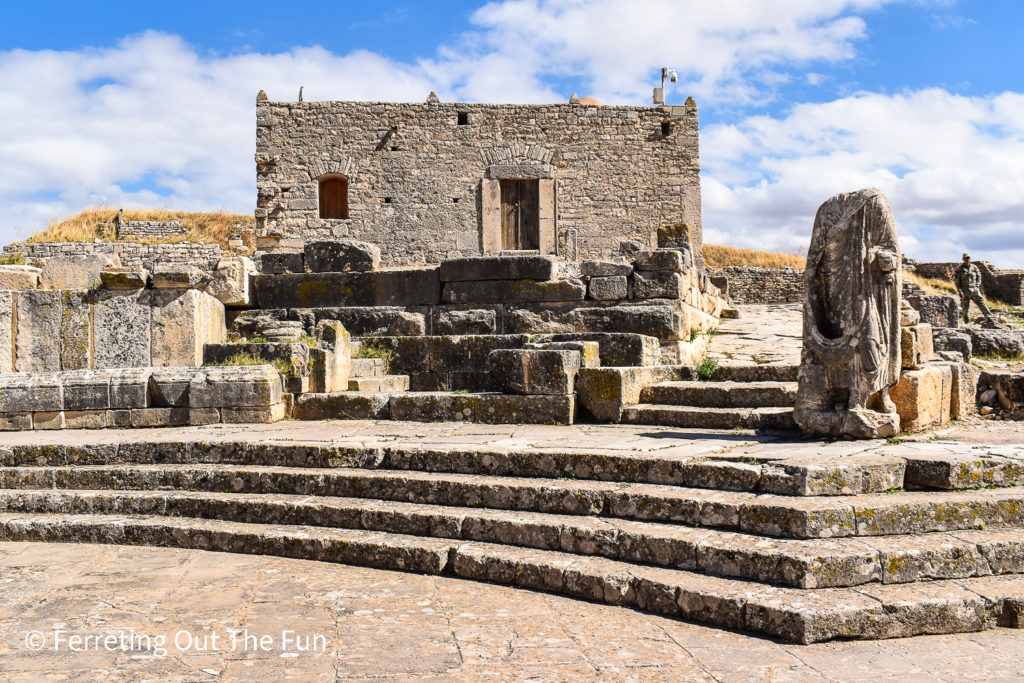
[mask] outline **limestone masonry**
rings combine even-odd
[[[656,227],[679,222],[689,224],[696,255],[701,266],[701,223],[697,110],[691,99],[685,107],[594,106],[577,104],[523,105],[448,103],[268,102],[262,94],[257,103],[257,229],[267,235],[300,240],[353,238],[378,244],[386,264],[428,264],[459,256],[475,256],[509,250],[535,250],[572,259],[619,256],[622,241],[632,241],[647,249],[654,246]]]

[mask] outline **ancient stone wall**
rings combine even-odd
[[[117,239],[122,240],[155,239],[163,239],[181,236],[189,232],[180,221],[173,221],[131,221],[120,223],[117,229]]]
[[[500,226],[500,182],[515,179],[537,180],[539,188],[540,251],[572,259],[620,255],[620,241],[633,240],[650,249],[657,245],[653,234],[659,225],[688,222],[700,267],[701,225],[697,106],[671,108],[573,105],[420,104],[351,102],[257,102],[257,231],[304,239],[356,238],[380,245],[385,265],[439,263],[442,259],[501,251],[500,235],[495,242],[494,221]],[[347,218],[320,218],[319,179],[343,177],[347,185]]]
[[[733,303],[744,304],[764,304],[797,303],[802,302],[803,290],[803,272],[790,268],[767,268],[748,266],[730,266],[721,268],[709,268],[709,273],[715,276],[726,276],[728,283],[728,296]]]
[[[98,254],[111,254],[119,257],[123,266],[127,268],[143,268],[152,271],[157,263],[171,266],[192,266],[211,273],[215,270],[222,255],[222,250],[219,244],[187,243],[161,244],[145,244],[126,242],[44,242],[34,243],[24,242],[4,246],[4,253],[20,252],[29,260],[45,260],[53,257],[76,256]]]
[[[986,261],[974,261],[982,275],[982,290],[986,297],[992,297],[1013,305],[1024,305],[1024,270],[1011,270],[1001,269]],[[961,264],[953,263],[930,262],[932,263],[916,263],[913,270],[922,277],[942,279],[952,281],[956,268]]]

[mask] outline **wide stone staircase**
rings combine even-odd
[[[177,440],[164,437],[147,442],[0,447],[0,540],[134,544],[272,555],[458,577],[556,593],[804,643],[841,638],[884,638],[1024,626],[1024,489],[1024,461],[1000,455],[954,456],[920,448],[907,457],[880,455],[785,456],[755,459],[742,456],[669,457],[647,452],[499,448],[495,446],[334,445],[288,441]]]
[[[681,367],[678,372],[679,379],[655,384],[642,390],[639,404],[624,409],[623,422],[638,424],[663,425],[689,428],[734,429],[797,430],[792,414],[796,396],[798,366],[787,364],[726,364],[716,368],[709,379],[698,378],[696,367]]]

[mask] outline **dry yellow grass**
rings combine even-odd
[[[754,266],[768,268],[778,268],[789,267],[802,270],[806,267],[806,259],[802,254],[764,252],[721,245],[703,244],[703,251],[705,264],[710,267],[743,266]]]
[[[163,221],[178,220],[189,230],[188,234],[173,238],[141,241],[149,243],[194,242],[217,243],[227,250],[229,236],[241,226],[244,230],[255,228],[254,216],[221,212],[187,212],[164,209],[145,209],[141,210],[125,210],[125,221]],[[60,221],[53,220],[47,229],[28,238],[26,242],[91,242],[98,238],[102,240],[108,239],[102,233],[100,225],[114,222],[117,210],[106,206],[86,208],[75,216]]]

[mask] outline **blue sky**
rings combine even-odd
[[[250,212],[254,205],[253,108],[256,89],[265,88],[272,99],[294,99],[301,84],[307,99],[423,100],[431,89],[450,101],[563,102],[572,91],[613,104],[646,104],[661,65],[677,68],[681,83],[669,93],[671,102],[693,95],[700,105],[705,229],[709,241],[789,251],[805,246],[816,206],[834,192],[876,184],[888,194],[896,214],[905,253],[923,260],[954,258],[964,248],[1005,266],[1024,267],[1024,55],[1019,36],[1024,25],[1024,1],[1001,0],[512,0],[486,3],[444,0],[427,3],[397,2],[177,2],[9,3],[0,32],[0,144],[0,195],[8,209],[0,220],[0,241],[24,238],[48,222],[94,203]]]

